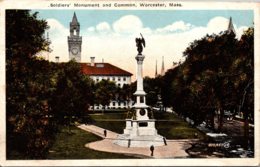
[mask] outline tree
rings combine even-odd
[[[121,101],[125,101],[129,103],[131,100],[133,95],[131,89],[131,85],[127,84],[124,84],[122,88],[119,87],[119,100]],[[130,107],[129,105],[128,107]]]
[[[59,123],[62,124],[68,125],[68,129],[74,120],[72,119],[84,119],[85,116],[90,104],[90,100],[93,95],[91,90],[92,80],[88,77],[82,73],[80,65],[74,61],[69,61],[71,62],[59,64],[58,72],[57,85],[56,91],[54,92],[54,96],[52,96],[51,102],[51,106],[54,112],[54,116]]]
[[[52,91],[53,86],[51,82],[49,82],[50,74],[50,67],[48,62],[35,60],[35,54],[40,51],[45,50],[49,43],[43,38],[43,34],[48,27],[46,20],[39,20],[36,13],[31,14],[29,10],[6,10],[6,111],[7,143],[7,158],[12,158],[10,153],[14,150],[21,152],[28,158],[41,158],[46,155],[54,137],[55,129],[55,124],[49,115],[51,114],[51,110],[49,109],[48,98]]]
[[[209,104],[213,105],[211,110],[217,109],[220,111],[219,124],[218,130],[221,131],[223,124],[224,109],[228,108],[232,108],[234,104],[231,98],[232,92],[231,88],[233,84],[231,78],[232,76],[229,69],[234,59],[235,55],[237,55],[238,42],[234,33],[224,32],[223,34],[217,35],[214,34],[210,36],[208,35],[200,40],[194,42],[185,50],[184,55],[186,56],[186,60],[183,64],[187,70],[184,70],[184,74],[188,77],[185,78],[187,87],[193,95],[200,95],[195,99],[196,103],[200,101],[203,102],[198,105],[207,108],[208,103]],[[202,109],[199,109],[198,112],[203,114],[196,114],[199,116],[205,115]],[[207,113],[211,113],[214,111],[206,112]],[[208,96],[213,98],[205,98]]]
[[[224,32],[218,35],[207,35],[201,39],[195,41],[185,50],[184,55],[186,59],[183,63],[173,69],[168,70],[163,78],[162,91],[162,99],[165,104],[173,107],[176,112],[181,115],[190,117],[197,124],[203,121],[208,121],[212,128],[214,129],[214,119],[216,110],[220,111],[218,123],[218,131],[221,132],[223,125],[224,110],[239,111],[243,112],[245,117],[245,136],[248,136],[248,120],[250,116],[253,117],[253,101],[254,97],[253,82],[253,71],[254,67],[253,60],[253,29],[249,28],[242,36],[240,40],[237,40],[234,33]]]
[[[114,82],[112,82],[107,80],[103,80],[101,81],[96,84],[95,97],[96,104],[101,104],[103,107],[103,111],[104,111],[106,106],[109,105],[110,102],[112,98],[116,96],[115,95],[117,88]]]
[[[161,91],[160,87],[161,87],[160,77],[154,78],[145,77],[144,80],[144,90],[147,94],[146,97],[146,101],[147,105],[155,106],[157,104],[158,100],[158,96],[160,95]]]
[[[238,54],[235,60],[230,68],[231,71],[235,71],[238,75],[237,74],[234,78],[234,86],[237,91],[238,97],[239,99],[237,100],[238,108],[237,112],[242,113],[243,113],[244,118],[244,136],[246,140],[245,139],[246,142],[244,146],[247,147],[248,145],[247,140],[248,142],[249,136],[249,122],[250,120],[252,124],[253,123],[254,117],[254,30],[253,28],[249,28],[249,29],[245,31],[241,38],[239,42],[239,47]]]
[[[35,54],[39,52],[40,51],[47,50],[49,43],[44,37],[43,39],[43,37],[45,30],[49,28],[46,21],[45,20],[41,20],[37,18],[37,12],[31,14],[30,11],[26,10],[6,10],[6,56],[7,60],[11,60],[13,61],[15,60],[13,59],[18,57],[25,60],[29,60],[27,58],[35,57]]]

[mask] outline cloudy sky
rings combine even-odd
[[[33,10],[39,12],[39,17],[47,20],[50,27],[48,31],[51,42],[51,47],[53,52],[49,54],[50,61],[55,61],[56,56],[60,56],[60,61],[65,62],[69,60],[67,37],[69,34],[69,25],[75,11],[81,27],[80,34],[83,38],[82,47],[82,62],[89,62],[91,57],[95,57],[96,62],[101,62],[103,58],[105,62],[113,64],[134,74],[136,73],[136,61],[134,58],[137,53],[135,41],[135,37],[139,37],[141,32],[146,40],[146,47],[143,52],[146,57],[144,61],[144,76],[154,77],[156,59],[158,62],[158,70],[160,73],[162,61],[162,57],[164,57],[165,70],[172,67],[173,62],[178,62],[183,59],[182,53],[189,45],[193,40],[201,38],[207,34],[218,33],[227,29],[229,17],[232,17],[233,22],[237,35],[238,39],[245,29],[253,25],[253,11],[247,10],[123,10],[47,10]],[[135,80],[135,74],[132,79]]]

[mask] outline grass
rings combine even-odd
[[[191,139],[195,138],[195,133],[197,134],[199,139],[205,139],[205,134],[193,127],[192,127],[186,122],[181,119],[177,116],[173,114],[169,113],[154,113],[154,117],[157,119],[156,126],[157,129],[159,134],[160,134],[168,139]]]
[[[167,138],[168,139],[191,139],[195,138],[194,134],[197,133],[199,139],[204,139],[206,135],[195,128],[191,127],[188,123],[184,121],[174,114],[168,113],[154,112],[154,116],[157,121],[156,122],[156,130],[157,128],[159,134]],[[122,134],[125,127],[125,123],[126,113],[107,113],[103,114],[94,114],[90,115],[91,117],[94,121],[94,125]]]
[[[68,127],[63,127],[60,133],[57,134],[55,142],[51,149],[49,150],[49,154],[47,158],[48,159],[108,159],[137,158],[135,157],[134,157],[122,154],[110,153],[98,151],[93,150],[85,147],[84,145],[87,143],[99,140],[103,139],[102,138],[93,134],[90,133],[82,130],[76,127],[71,127],[71,132],[73,133],[68,133],[67,128]]]
[[[123,133],[123,128],[124,130],[126,122],[125,124],[126,113],[107,113],[103,114],[94,114],[90,115],[91,117],[94,121],[94,125],[107,129],[111,130],[112,131],[120,134]]]
[[[95,119],[96,120],[101,119],[99,120],[103,119],[107,120],[116,119],[120,119],[124,121],[126,117],[127,113],[126,115],[126,112],[123,112],[119,113],[112,113],[96,114],[90,114],[91,118]]]

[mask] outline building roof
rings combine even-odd
[[[126,71],[120,68],[108,63],[94,63],[94,66],[91,66],[91,63],[81,63],[81,67],[84,74],[89,75],[104,75],[109,76],[113,75],[118,76],[132,76],[132,73]]]
[[[75,11],[72,19],[71,25],[79,25],[79,23],[77,19],[77,18]]]

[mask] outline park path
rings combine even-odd
[[[188,139],[178,140],[167,140],[167,145],[163,146],[156,146],[154,150],[154,155],[153,157],[149,154],[151,154],[150,149],[149,147],[141,147],[129,148],[120,146],[113,143],[113,140],[116,139],[118,134],[114,132],[107,130],[107,135],[105,138],[104,133],[104,129],[94,125],[88,125],[82,124],[77,127],[81,129],[90,132],[99,136],[103,138],[103,140],[93,142],[89,143],[86,143],[85,146],[94,150],[102,151],[107,152],[119,153],[140,156],[148,158],[183,158],[187,157],[188,155],[185,150],[192,146],[190,145],[197,140]]]

